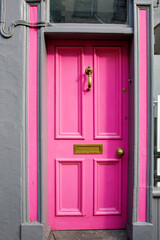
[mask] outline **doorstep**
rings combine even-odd
[[[127,240],[127,234],[125,230],[84,230],[86,231],[83,230],[79,231],[53,231],[51,232],[48,240]]]

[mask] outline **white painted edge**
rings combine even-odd
[[[157,152],[160,152],[160,95],[158,95],[158,100],[157,105],[158,109],[157,118]]]
[[[160,176],[160,158],[157,158],[157,176]]]

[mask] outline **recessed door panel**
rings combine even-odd
[[[77,48],[67,47],[56,47],[56,69],[55,73],[56,83],[56,127],[55,125],[56,133],[56,139],[66,139],[83,138],[83,130],[82,107],[82,59],[83,49],[78,47]]]
[[[83,199],[84,191],[84,187],[83,180],[84,182],[83,173],[84,175],[83,159],[56,159],[56,215],[59,216],[68,216],[83,215],[84,200]]]
[[[120,139],[122,131],[121,130],[122,123],[121,100],[121,93],[122,95],[121,88],[121,49],[118,47],[96,47],[94,50],[94,60],[95,82],[95,87],[94,91],[95,93],[94,104],[95,112],[94,110],[95,116],[95,139]]]
[[[122,198],[121,193],[121,158],[120,160],[114,159],[102,159],[100,160],[95,160],[94,165],[94,214],[97,215],[114,215],[121,214],[121,202]]]

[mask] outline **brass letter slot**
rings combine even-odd
[[[74,147],[74,154],[102,154],[103,152],[103,145],[101,144],[75,144]]]

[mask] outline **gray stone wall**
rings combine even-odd
[[[39,187],[41,194],[41,200],[39,208],[40,220],[41,224],[32,225],[27,224],[27,194],[26,190],[27,178],[26,172],[27,166],[27,136],[26,132],[27,128],[27,68],[27,28],[23,26],[17,26],[12,38],[5,38],[0,34],[0,123],[0,207],[0,239],[11,240],[29,240],[27,236],[33,236],[37,240],[36,235],[41,238],[43,237],[42,224],[45,223],[47,228],[48,217],[47,212],[47,139],[46,97],[47,95],[46,89],[47,85],[46,72],[46,49],[43,31],[39,34],[40,43],[39,48],[39,56],[41,60],[39,63],[39,97],[40,103],[39,108],[39,112],[41,120],[39,128],[40,132],[39,138],[41,146],[39,164],[41,173]],[[132,82],[130,86],[130,138],[129,145],[131,150],[129,154],[129,186],[134,186],[134,128],[131,127],[134,125],[134,112],[132,108],[134,104],[134,86]],[[13,20],[26,19],[26,4],[24,0],[7,0],[6,13],[7,28]],[[130,187],[128,197],[128,223],[131,230],[133,221],[132,209],[136,211],[133,207],[133,191]],[[130,75],[134,80],[134,44],[132,40],[130,43],[130,67]],[[155,228],[154,227],[155,240],[160,238],[156,231],[158,222],[159,215],[154,215],[153,220]],[[155,204],[155,199],[153,202],[153,213],[158,212],[159,202]],[[154,16],[160,16],[157,11]],[[41,12],[45,11],[42,7]],[[27,233],[31,230],[30,235]],[[21,223],[23,227],[20,229]]]
[[[7,39],[0,35],[0,114],[0,184],[0,239],[11,240],[16,240],[20,239],[20,225],[23,219],[22,206],[23,193],[22,190],[22,171],[24,159],[24,140],[25,118],[25,59],[24,55],[25,51],[25,27],[17,27],[12,38]],[[25,3],[23,0],[7,0],[6,14],[7,24],[6,28],[12,21],[24,18],[24,11],[23,7]]]

